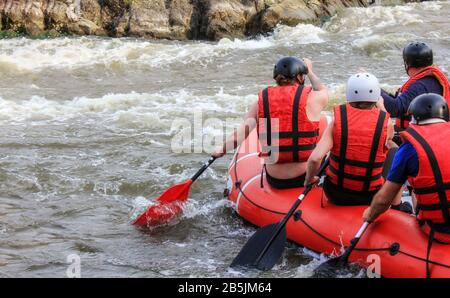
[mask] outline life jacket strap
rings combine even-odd
[[[272,143],[271,139],[272,135],[271,128],[271,119],[270,114],[269,101],[268,88],[266,88],[262,91],[262,95],[264,114],[264,118],[267,135],[266,136],[267,148],[266,149],[270,150],[265,153],[269,156],[270,156],[271,152],[271,143]],[[263,148],[263,152],[265,152],[264,150]]]
[[[372,141],[371,150],[368,163],[369,164],[369,168],[367,168],[366,173],[366,181],[364,182],[363,191],[368,191],[370,187],[370,183],[374,167],[375,160],[377,155],[378,149],[380,142],[381,136],[383,131],[383,127],[387,116],[387,113],[383,111],[380,111],[379,114],[375,130],[374,136]]]
[[[293,155],[293,161],[298,163],[299,159],[299,151],[294,149],[297,145],[298,147],[299,137],[298,121],[299,113],[299,108],[301,96],[303,92],[304,86],[300,84],[296,91],[295,97],[294,98],[292,114],[292,132],[293,134],[292,139],[292,143],[294,147],[292,153]]]
[[[333,173],[338,176],[338,186],[343,186],[344,176],[346,175],[345,170],[345,165],[346,155],[348,140],[348,128],[347,109],[346,105],[342,105],[338,108],[340,109],[341,129],[340,151],[339,160],[339,169],[337,169],[337,173]],[[330,166],[330,170],[333,171],[333,167]]]

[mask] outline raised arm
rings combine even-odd
[[[313,90],[314,91],[318,92],[327,91],[327,87],[325,86],[314,72],[313,68],[313,64],[311,60],[307,58],[303,58],[303,60],[307,66],[308,68],[308,75],[307,75],[311,83]]]
[[[323,109],[328,103],[329,96],[328,95],[328,91],[327,87],[323,84],[319,78],[315,73],[313,68],[313,64],[311,60],[307,58],[303,58],[304,61],[308,68],[308,77],[311,83],[313,89],[310,95],[313,100],[308,104],[312,108],[311,111],[314,114],[320,113]]]

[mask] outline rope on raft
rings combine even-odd
[[[389,251],[393,256],[397,254],[401,254],[406,256],[420,261],[427,262],[426,258],[419,257],[403,251],[400,248],[400,244],[394,242],[390,247],[376,248],[355,248],[356,251]],[[239,152],[235,155],[234,172],[236,179],[235,185],[239,192],[245,199],[256,207],[268,212],[280,215],[284,215],[287,213],[278,211],[271,210],[257,204],[250,199],[244,192],[241,187],[242,181],[239,181],[238,176],[237,168]],[[331,243],[336,246],[342,246],[341,244],[327,237],[315,229],[302,218],[300,216],[299,220],[309,229],[314,233],[326,241]],[[450,265],[445,264],[437,262],[432,260],[428,260],[428,263],[450,269]]]

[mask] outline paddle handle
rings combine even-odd
[[[358,239],[359,240],[367,228],[369,226],[370,222],[365,221],[355,236],[354,240],[355,239]]]
[[[216,157],[211,156],[209,160],[199,169],[197,173],[192,176],[191,181],[193,182],[199,178],[203,173],[216,159]]]

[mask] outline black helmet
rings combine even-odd
[[[304,75],[308,74],[308,69],[305,63],[301,60],[297,58],[293,57],[284,57],[278,61],[274,67],[273,76],[274,80],[278,75],[281,75],[289,79],[293,79],[298,75]]]
[[[422,121],[427,119],[436,118],[442,119],[449,122],[449,114],[448,105],[445,99],[440,95],[432,93],[427,93],[421,95],[417,97],[411,102],[408,110],[408,114],[412,115],[417,122]]]
[[[433,53],[431,48],[426,44],[422,42],[414,42],[409,44],[404,48],[403,53],[403,60],[407,66],[417,68],[431,66],[433,63]]]

